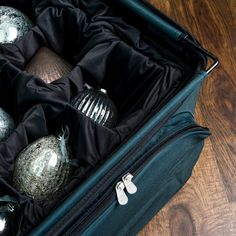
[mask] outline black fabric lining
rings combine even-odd
[[[18,125],[7,141],[0,143],[0,195],[9,195],[17,197],[24,211],[24,216],[21,235],[26,234],[51,212],[70,193],[116,148],[139,127],[140,123],[154,110],[158,111],[160,103],[182,86],[199,67],[202,62],[193,52],[194,60],[189,65],[188,61],[190,52],[181,54],[184,50],[181,45],[173,45],[168,41],[163,41],[162,36],[154,43],[151,38],[152,33],[145,36],[136,28],[127,23],[128,16],[123,17],[110,8],[104,1],[84,0],[59,1],[54,0],[34,1],[20,0],[16,1],[6,1],[7,5],[15,6],[22,10],[35,20],[35,26],[23,37],[14,44],[0,45],[0,106],[10,113]],[[70,141],[72,145],[73,157],[79,161],[79,167],[75,169],[70,181],[59,194],[42,206],[39,205],[25,195],[18,192],[11,186],[12,173],[14,168],[14,161],[21,150],[38,138],[57,132],[59,127],[66,124],[70,129]],[[72,97],[83,90],[84,81],[93,86],[105,88],[118,108],[119,120],[117,126],[111,129],[96,124],[69,104]],[[74,65],[73,71],[65,77],[50,84],[46,84],[35,76],[27,74],[24,70],[25,66],[41,46],[47,46]],[[179,63],[176,59],[175,51],[180,58]]]

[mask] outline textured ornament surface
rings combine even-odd
[[[49,83],[59,79],[65,76],[71,72],[73,68],[70,64],[47,47],[41,47],[27,65],[26,67],[26,71],[34,75],[39,77],[47,83]]]
[[[5,141],[10,135],[13,131],[15,127],[13,119],[10,116],[10,115],[1,108],[0,109],[0,142],[3,141]]]
[[[29,30],[33,25],[32,23],[27,16],[26,16],[20,11],[11,7],[4,6],[0,6],[0,43],[12,43],[14,42],[28,32]]]
[[[37,140],[22,151],[17,158],[13,175],[13,184],[15,188],[29,196],[39,202],[42,202],[51,198],[65,183],[68,179],[71,169],[66,144],[64,137],[58,138],[56,136],[50,135]]]
[[[72,105],[86,115],[98,123],[109,128],[111,128],[115,126],[117,121],[117,111],[116,107],[111,99],[106,95],[106,91],[101,89],[102,90],[97,90],[92,88],[84,91],[78,94],[72,101]]]

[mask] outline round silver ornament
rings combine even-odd
[[[5,112],[1,107],[0,109],[0,142],[3,141],[5,141],[10,135],[13,131],[15,127],[15,125],[13,120],[7,112]]]
[[[113,102],[107,95],[106,89],[102,89],[98,90],[91,87],[87,85],[87,89],[75,96],[72,101],[72,105],[79,110],[88,117],[89,117],[96,122],[100,124],[109,128],[111,128],[115,126],[117,122],[117,111],[116,107]]]
[[[9,236],[13,235],[17,235],[21,221],[22,216],[20,206],[15,199],[7,195],[0,197],[0,235]]]
[[[40,203],[50,199],[67,181],[71,171],[71,167],[69,153],[67,149],[67,139],[64,134],[59,137],[52,135],[41,138],[37,140],[23,150],[16,159],[13,176],[13,186],[18,190],[23,193],[24,193]]]
[[[12,43],[19,39],[21,37],[28,32],[33,25],[29,18],[20,11],[14,8],[6,6],[0,6],[0,43]]]

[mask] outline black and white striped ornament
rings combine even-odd
[[[96,89],[86,85],[87,88],[72,99],[72,104],[75,108],[79,110],[88,117],[89,117],[96,122],[101,125],[111,128],[115,126],[117,122],[117,110],[115,105],[112,100],[108,97],[107,92],[105,89]]]

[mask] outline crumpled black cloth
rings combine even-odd
[[[112,151],[131,135],[144,119],[154,110],[158,110],[160,104],[183,84],[189,76],[185,69],[187,64],[181,62],[188,58],[183,52],[179,52],[180,63],[171,60],[171,47],[166,49],[166,53],[159,53],[152,45],[145,41],[140,30],[128,24],[121,15],[117,15],[105,1],[83,0],[47,0],[39,1],[14,0],[5,2],[5,4],[19,8],[31,17],[36,25],[23,37],[14,44],[0,45],[0,106],[10,113],[17,123],[17,127],[7,141],[0,143],[0,195],[12,195],[18,198],[24,212],[21,234],[24,235],[41,221],[76,187],[84,180],[93,169],[110,155]],[[78,160],[79,166],[75,171],[71,180],[61,193],[43,206],[40,206],[31,199],[19,192],[11,186],[12,174],[14,167],[14,161],[21,150],[38,138],[57,132],[59,127],[66,124],[70,129],[70,140],[72,144],[73,157]],[[105,88],[118,108],[119,120],[117,125],[112,130],[95,123],[69,104],[72,97],[83,90],[84,81],[93,86]],[[50,84],[46,84],[39,78],[24,72],[25,66],[41,46],[47,46],[67,60],[74,66],[73,72],[63,78]],[[194,68],[187,68],[192,74],[198,66],[197,62]]]

